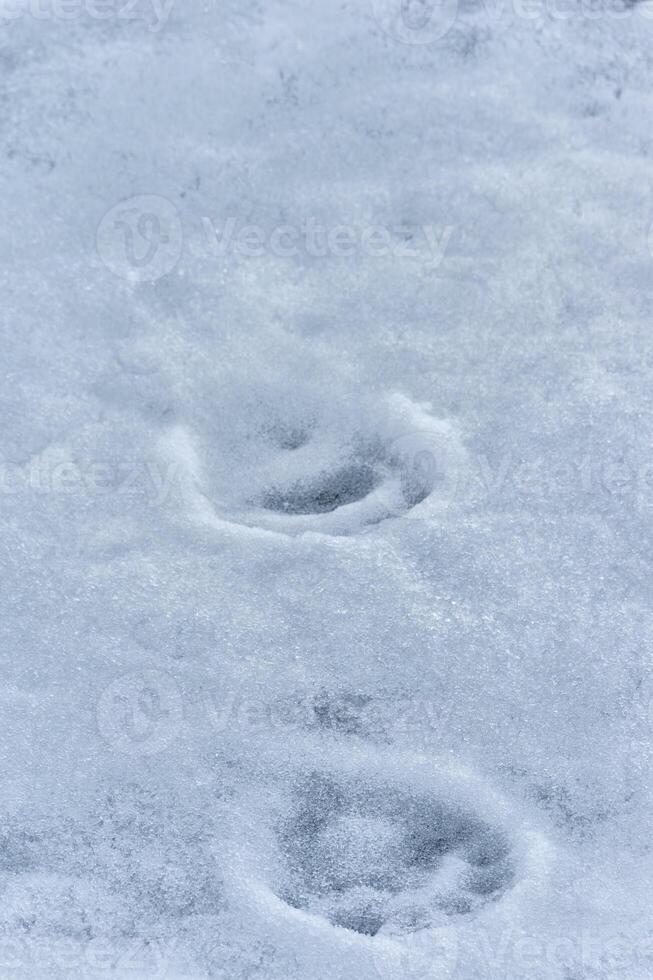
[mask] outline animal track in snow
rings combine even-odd
[[[309,948],[317,963],[335,961],[345,951],[361,977],[378,976],[378,964],[388,957],[394,962],[414,948],[415,934],[428,945],[446,939],[447,953],[455,954],[456,937],[484,927],[489,915],[517,923],[535,915],[547,888],[551,850],[541,833],[532,829],[482,778],[452,761],[355,745],[346,746],[303,740],[292,748],[302,759],[276,758],[274,746],[256,747],[260,775],[235,801],[218,849],[228,893],[262,932],[286,937],[288,949]]]
[[[289,875],[281,897],[292,906],[327,918],[331,923],[368,935],[416,931],[441,917],[470,913],[489,901],[496,901],[513,884],[515,873],[509,836],[473,813],[432,793],[412,793],[387,785],[369,785],[364,779],[337,781],[312,772],[297,788],[294,813],[279,825],[278,838]]]
[[[194,521],[220,529],[232,525],[293,535],[309,531],[339,535],[351,535],[392,517],[407,516],[418,518],[436,515],[453,504],[466,463],[466,454],[452,422],[435,418],[427,409],[397,394],[380,402],[374,411],[367,405],[356,418],[327,411],[323,420],[312,418],[304,422],[293,419],[253,420],[249,430],[242,426],[237,433],[225,433],[216,425],[198,429],[182,423],[169,430],[162,440],[162,450],[184,475],[185,497]]]

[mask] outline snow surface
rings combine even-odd
[[[653,560],[653,192],[653,9],[647,2],[471,2],[269,0],[4,2],[0,6],[3,353],[0,454],[2,546],[2,769],[0,977],[219,977],[228,980],[522,980],[642,980],[653,974],[650,896],[651,567]]]

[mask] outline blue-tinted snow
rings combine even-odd
[[[532,3],[264,2],[3,2],[0,40],[3,346],[0,416],[2,559],[2,756],[0,968],[1,977],[258,977],[266,980],[609,979],[651,976],[649,804],[653,525],[652,26],[651,5]]]

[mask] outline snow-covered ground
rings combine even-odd
[[[643,980],[653,975],[653,925],[650,914],[650,777],[653,518],[653,6],[607,0],[444,0],[440,5],[414,0],[138,0],[2,0],[0,15],[3,352],[0,421],[2,736],[0,977],[142,977],[286,980]]]

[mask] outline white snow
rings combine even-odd
[[[0,5],[3,383],[0,392],[0,494],[2,531],[2,755],[0,977],[223,977],[227,980],[478,980],[643,980],[653,973],[650,904],[651,610],[653,382],[652,8],[650,4],[393,0],[184,3],[6,2]]]

